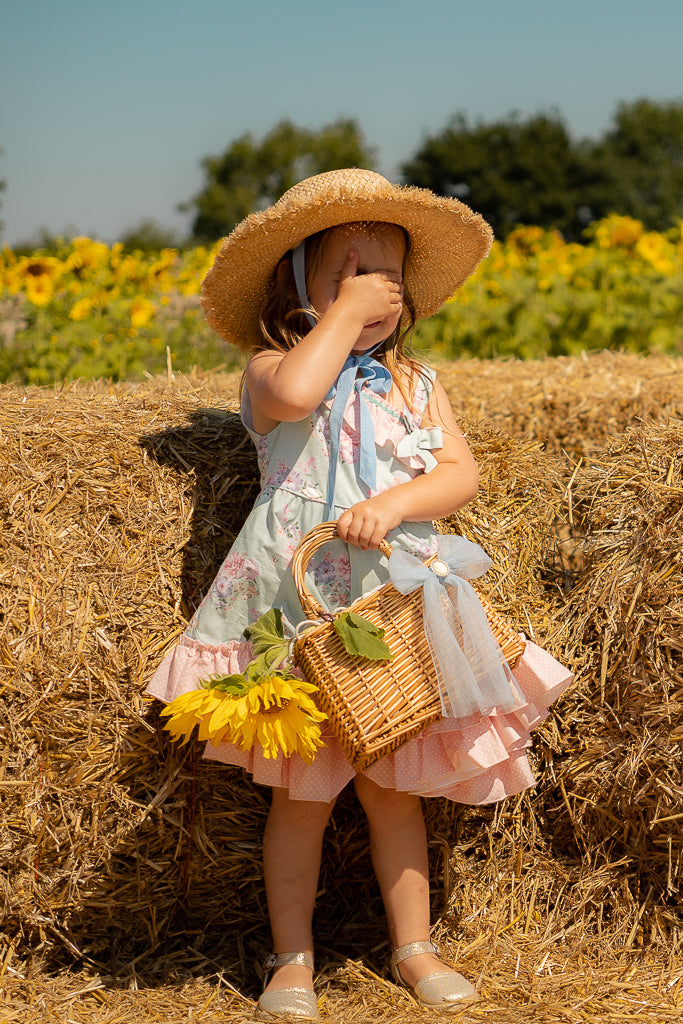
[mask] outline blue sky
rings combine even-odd
[[[8,184],[0,197],[3,240],[12,243],[29,238],[43,227],[54,232],[87,233],[111,241],[146,217],[183,232],[190,219],[175,208],[201,188],[201,157],[222,152],[232,139],[248,131],[260,137],[283,117],[316,129],[342,115],[356,118],[378,155],[377,168],[396,180],[399,164],[410,157],[426,134],[439,131],[458,110],[472,119],[494,120],[515,110],[525,117],[541,111],[560,111],[574,137],[598,135],[606,129],[618,102],[647,97],[656,100],[683,100],[683,3],[679,0],[575,0],[570,4],[541,0],[423,0],[343,0],[329,3],[324,0],[254,0],[238,4],[228,0],[60,0],[0,0],[0,175]]]

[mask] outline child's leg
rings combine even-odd
[[[426,831],[420,797],[380,787],[364,776],[358,775],[354,782],[357,795],[368,818],[371,856],[385,907],[392,946],[394,949],[413,942],[429,940],[430,920],[428,862]],[[400,971],[405,982],[414,987],[420,979],[446,969],[435,955],[428,953],[411,957],[401,962]]]
[[[313,952],[312,917],[319,876],[323,835],[335,802],[330,803],[290,800],[287,789],[273,788],[271,807],[264,834],[263,853],[266,892],[275,953],[296,952]],[[276,969],[266,990],[291,987],[312,987],[311,971],[303,966],[289,965]]]

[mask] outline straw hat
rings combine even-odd
[[[223,240],[213,265],[202,284],[202,305],[208,324],[226,341],[250,351],[262,343],[259,321],[260,310],[280,259],[307,237],[335,225],[360,221],[378,221],[400,225],[409,233],[411,245],[403,277],[419,318],[430,315],[464,282],[490,250],[493,234],[483,218],[457,199],[440,197],[426,189],[396,186],[375,172],[354,168],[325,172],[299,182],[267,210],[249,215]]]

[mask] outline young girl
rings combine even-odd
[[[312,594],[327,608],[338,609],[387,580],[386,563],[376,550],[382,539],[423,559],[436,552],[437,535],[431,522],[471,502],[477,491],[477,467],[443,390],[430,370],[406,356],[403,337],[416,318],[434,313],[487,255],[492,237],[488,224],[457,200],[438,197],[425,190],[395,187],[376,173],[354,169],[324,173],[296,185],[271,208],[246,218],[224,242],[202,289],[207,322],[225,339],[251,352],[244,379],[242,418],[257,447],[263,488],[243,529],[177,647],[162,662],[147,690],[167,702],[213,675],[242,672],[254,655],[242,632],[269,608],[281,608],[288,636],[304,618],[288,566],[301,536],[319,523],[336,518],[339,539],[319,550],[310,563]],[[272,803],[264,834],[263,859],[274,952],[265,965],[272,972],[258,1006],[261,1014],[317,1018],[313,979],[312,919],[324,831],[339,792],[351,780],[369,823],[371,855],[386,910],[395,979],[413,989],[421,1003],[453,1009],[475,993],[470,983],[442,962],[430,940],[427,844],[420,796],[439,796],[470,804],[493,802],[534,784],[526,756],[530,729],[546,715],[548,705],[570,682],[568,671],[529,642],[514,672],[515,709],[464,719],[445,718],[363,772],[356,774],[330,732],[311,765],[296,755],[266,759],[258,746],[246,753],[233,744],[208,745],[205,756],[249,769],[255,781],[272,787]]]

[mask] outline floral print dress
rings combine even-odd
[[[165,658],[148,684],[147,692],[166,702],[198,686],[200,680],[215,674],[242,672],[252,657],[251,644],[243,638],[243,630],[271,607],[281,608],[287,636],[304,617],[289,568],[297,544],[307,531],[364,499],[431,470],[437,464],[431,450],[442,447],[442,429],[421,425],[435,379],[426,368],[413,395],[413,408],[395,408],[387,397],[363,387],[353,391],[344,411],[332,511],[327,505],[330,400],[325,400],[308,418],[294,423],[282,422],[265,436],[253,431],[248,395],[244,392],[242,418],[257,448],[262,487],[255,505],[211,586],[176,647]],[[487,717],[474,724],[444,718],[363,772],[379,785],[427,796],[442,795],[462,803],[491,803],[534,784],[526,753],[532,728],[546,716],[548,706],[571,681],[569,671],[529,640],[513,674],[528,703],[509,714]],[[310,766],[297,755],[267,760],[256,745],[247,753],[231,743],[207,744],[204,756],[248,769],[258,783],[287,788],[292,799],[331,801],[355,774],[330,730],[323,730],[324,745]],[[335,611],[388,580],[388,567],[383,555],[334,540],[318,550],[309,563],[306,586],[325,608]],[[367,403],[373,424],[377,457],[376,489],[370,490],[359,478],[357,468],[360,446],[360,402]],[[388,535],[389,542],[424,559],[435,552],[437,535],[431,523],[405,523]]]

